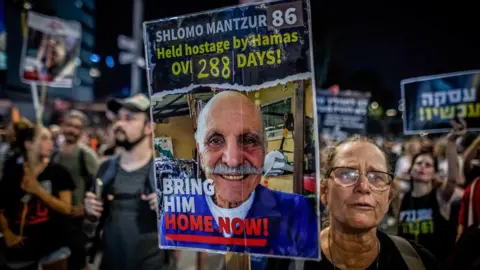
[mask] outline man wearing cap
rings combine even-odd
[[[85,114],[78,110],[70,110],[64,117],[64,122],[62,126],[62,133],[64,141],[54,153],[51,158],[52,161],[65,167],[69,172],[75,184],[75,188],[72,193],[72,212],[69,229],[70,241],[69,247],[72,253],[69,259],[68,265],[70,270],[76,270],[85,269],[86,265],[86,259],[85,246],[86,238],[83,231],[84,208],[83,204],[85,192],[92,182],[93,177],[97,172],[99,163],[97,154],[89,147],[81,143],[80,139],[84,133],[89,124],[89,119]]]
[[[154,171],[152,167],[153,161],[152,143],[151,139],[152,127],[149,116],[150,100],[144,95],[140,94],[123,100],[110,100],[106,106],[117,117],[114,125],[116,144],[126,149],[117,157],[110,158],[101,165],[97,174],[95,188],[90,192],[86,192],[85,207],[87,214],[97,221],[96,238],[99,239],[100,230],[103,230],[103,255],[100,269],[124,270],[137,269],[170,269],[172,263],[166,251],[158,249],[157,214],[157,195],[155,187]],[[95,250],[98,246],[98,242],[92,247],[90,261],[94,258]]]

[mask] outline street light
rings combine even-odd
[[[100,71],[96,68],[94,67],[90,69],[89,74],[92,77],[96,78],[100,77]]]
[[[386,111],[386,115],[390,117],[393,117],[397,115],[397,110],[393,109],[389,109]]]
[[[378,109],[379,105],[376,101],[373,101],[370,105],[373,110],[374,110]]]

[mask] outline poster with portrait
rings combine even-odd
[[[144,23],[144,36],[152,118],[155,124],[155,137],[170,137],[175,148],[174,160],[189,160],[197,167],[194,174],[158,173],[160,248],[185,249],[224,253],[228,252],[316,260],[320,258],[318,234],[320,229],[318,196],[305,197],[304,179],[318,179],[318,147],[313,136],[316,132],[315,99],[311,37],[311,18],[309,1],[277,1],[253,3],[171,18],[157,20]],[[281,181],[289,192],[272,189],[263,183]]]
[[[421,77],[406,79],[401,81],[401,91],[404,102],[404,113],[403,117],[404,125],[404,133],[409,135],[416,134],[420,134],[425,132],[432,133],[442,133],[451,131],[451,121],[462,119],[467,123],[468,130],[473,131],[480,131],[480,70],[461,72]]]
[[[4,70],[8,67],[7,66],[6,47],[7,35],[5,23],[5,9],[4,0],[0,0],[0,70]]]
[[[77,64],[77,59],[80,51],[81,43],[81,27],[80,23],[73,21],[68,21],[54,17],[47,16],[30,11],[28,14],[27,26],[28,24],[28,33],[24,41],[19,75],[22,81],[26,83],[33,83],[55,87],[71,88],[76,74]]]

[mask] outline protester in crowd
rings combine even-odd
[[[476,178],[480,176],[480,136],[477,136],[463,153],[463,171],[465,179],[465,184],[468,185],[472,183]],[[468,139],[469,142],[472,139]]]
[[[121,152],[121,148],[116,145],[114,129],[112,125],[111,125],[107,127],[107,130],[102,144],[99,148],[98,152],[101,159],[106,159],[111,156],[116,155],[117,155]]]
[[[449,256],[444,265],[441,269],[450,270],[476,270],[480,269],[480,249],[478,246],[480,242],[480,228],[477,224],[476,226],[472,226],[466,230],[464,234],[461,236],[452,252]]]
[[[10,143],[7,138],[6,132],[2,134],[0,134],[0,179],[2,178],[3,166],[4,163],[8,155],[8,153],[10,149]]]
[[[321,202],[328,207],[327,214],[323,228],[319,236],[322,254],[321,262],[309,261],[304,262],[303,269],[386,269],[390,270],[399,269],[438,269],[435,260],[429,252],[417,244],[407,241],[401,238],[387,235],[377,230],[377,226],[382,220],[395,193],[391,186],[393,176],[389,173],[387,155],[369,139],[362,137],[354,136],[327,149],[323,152],[321,160],[322,177],[321,182]],[[274,259],[269,259],[266,269],[296,269],[290,267],[294,261]]]
[[[419,153],[421,149],[421,142],[418,138],[413,138],[404,143],[404,148],[403,155],[398,159],[395,168],[395,177],[396,177],[402,180],[407,180],[410,178],[408,173],[410,169],[410,166],[412,161],[412,157]]]
[[[3,179],[0,183],[0,225],[7,248],[6,253],[7,265],[9,269],[38,269],[38,265],[42,265],[42,269],[67,269],[67,259],[70,255],[70,251],[67,245],[67,233],[66,229],[68,220],[65,216],[70,215],[72,209],[71,204],[72,192],[74,184],[69,173],[64,167],[49,162],[53,146],[52,138],[48,129],[41,126],[34,127],[30,126],[24,126],[16,130],[16,143],[19,151],[19,155],[14,155],[5,163]]]
[[[115,132],[117,145],[122,146],[125,150],[120,156],[112,158],[104,162],[100,167],[96,178],[101,180],[102,186],[101,191],[97,189],[86,193],[85,204],[87,214],[96,218],[96,242],[92,250],[90,259],[92,260],[98,247],[101,229],[103,232],[103,254],[100,269],[124,270],[139,269],[171,269],[171,264],[175,263],[169,255],[169,251],[158,249],[157,214],[158,205],[153,166],[152,135],[152,126],[149,116],[150,103],[147,97],[141,94],[122,100],[113,100],[108,103],[109,109],[116,114]],[[97,190],[98,194],[92,193]]]
[[[54,124],[49,126],[49,129],[52,135],[52,139],[54,144],[54,148],[53,152],[55,153],[59,150],[60,146],[63,144],[64,138],[59,125]]]
[[[455,140],[464,133],[464,129],[455,127],[453,131],[446,136],[447,144],[446,149],[448,164],[448,170],[447,181],[438,185],[435,178],[438,171],[438,162],[432,152],[421,152],[413,157],[410,171],[411,181],[411,190],[404,196],[400,210],[398,235],[407,239],[412,240],[423,246],[433,253],[438,260],[444,260],[455,242],[458,212],[452,215],[452,202],[460,200],[461,196],[463,195],[462,191],[456,188],[459,177],[458,162],[455,144]]]
[[[65,141],[59,150],[59,152],[52,157],[53,162],[57,163],[68,169],[76,187],[73,192],[72,197],[72,219],[70,223],[70,247],[72,254],[69,259],[69,269],[74,270],[84,269],[86,266],[86,256],[85,245],[87,239],[83,231],[84,208],[83,203],[85,193],[92,184],[93,180],[93,176],[97,173],[98,167],[98,158],[95,152],[87,146],[78,142],[80,138],[89,124],[89,120],[85,114],[77,110],[71,110],[64,117],[63,129],[62,131]]]
[[[467,149],[464,153],[463,159],[464,163],[464,170],[466,182],[469,184],[466,189],[461,203],[459,216],[457,238],[458,238],[464,233],[465,229],[472,227],[478,227],[480,224],[480,150],[480,136],[478,136]]]
[[[241,93],[232,91],[224,91],[214,96],[201,111],[198,117],[198,129],[195,137],[200,157],[201,166],[207,178],[213,180],[214,194],[185,195],[194,199],[195,210],[194,217],[213,217],[215,228],[211,231],[201,231],[190,228],[181,231],[178,227],[166,229],[167,219],[171,219],[171,211],[164,211],[161,218],[163,234],[184,234],[232,238],[239,237],[232,232],[220,231],[220,218],[239,219],[268,218],[268,236],[260,238],[266,240],[266,246],[248,246],[244,243],[228,245],[224,244],[200,243],[193,243],[186,241],[174,241],[162,236],[161,241],[164,246],[185,246],[208,249],[227,250],[234,252],[249,252],[259,254],[318,258],[318,224],[312,221],[317,218],[313,207],[304,196],[270,190],[260,184],[262,176],[267,143],[264,133],[261,112],[254,102]],[[246,237],[259,238],[251,235]]]

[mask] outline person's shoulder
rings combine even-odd
[[[91,157],[96,158],[98,157],[97,153],[90,147],[86,145],[82,144],[79,144],[79,150],[83,152],[86,155]]]
[[[440,269],[439,268],[439,266],[435,257],[431,252],[422,246],[418,244],[413,241],[407,241],[410,243],[417,253],[422,261],[424,265],[426,270]]]
[[[437,261],[435,257],[432,253],[422,246],[418,244],[413,241],[402,238],[400,239],[404,239],[415,251],[418,255],[424,265],[426,270],[438,269]],[[377,235],[381,243],[382,243],[385,248],[390,249],[394,249],[398,252],[398,256],[402,256],[402,249],[395,243],[399,241],[394,241],[395,238],[401,238],[399,236],[391,236],[384,233],[378,230]]]

